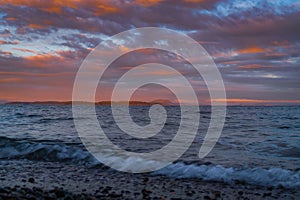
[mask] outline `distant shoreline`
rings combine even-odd
[[[7,102],[4,104],[11,104],[9,105],[17,104],[21,104],[40,105],[74,105],[72,104],[79,105],[101,105],[105,106],[116,105],[126,105],[129,103],[124,101],[119,101],[115,102],[109,101],[89,102],[79,101],[75,102],[69,101],[45,101],[25,102],[19,102],[15,101],[17,102]],[[166,100],[156,100],[154,101],[147,102],[143,101],[130,101],[129,104],[131,106],[149,106],[153,105],[158,104],[165,106],[179,106],[179,104]]]
[[[81,101],[74,102],[70,101],[35,101],[31,102],[23,101],[12,101],[10,102],[4,102],[1,104],[10,105],[18,104],[39,105],[90,105],[98,105],[103,106],[118,105],[122,105],[124,106],[128,104],[128,102],[124,101],[118,101],[114,102],[110,101],[87,102]],[[148,101],[150,102],[142,101],[130,101],[128,106],[151,106],[157,104],[159,104],[163,106],[180,106],[180,104],[166,100],[155,100],[153,101]],[[271,106],[300,106],[300,104],[229,104],[226,106],[231,107],[245,107],[254,106],[260,107]],[[201,104],[198,106],[212,106],[209,104]],[[186,106],[194,106],[192,105],[186,104]]]

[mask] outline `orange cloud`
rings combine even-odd
[[[41,55],[37,55],[24,57],[24,59],[30,62],[32,66],[36,67],[40,67],[43,68],[48,66],[52,64],[51,63],[55,62],[56,63],[60,63],[64,62],[64,61],[63,57],[50,54],[39,54]]]
[[[96,6],[97,10],[96,9],[94,13],[97,15],[105,14],[107,13],[111,13],[118,12],[119,10],[119,8],[114,6],[107,3],[102,2],[102,3],[97,4]]]
[[[125,70],[130,70],[134,67],[132,66],[121,66],[120,69]]]
[[[0,75],[5,76],[21,76],[26,77],[24,76],[37,77],[52,77],[59,76],[74,75],[74,72],[68,72],[52,73],[36,73],[20,72],[0,72]]]
[[[136,0],[135,3],[136,3],[143,6],[152,6],[161,2],[165,0]]]
[[[47,61],[51,60],[53,57],[57,57],[59,56],[54,56],[50,54],[39,54],[39,55],[24,57],[28,60],[30,60],[35,61],[33,60]]]
[[[13,45],[18,44],[20,43],[17,41],[9,42],[2,40],[0,40],[0,45],[7,44],[15,44]]]
[[[271,51],[275,49],[264,48],[266,49],[264,49],[260,47],[247,47],[249,48],[241,49],[237,50],[236,52],[240,54],[250,54],[261,53],[265,53],[266,56],[285,56],[286,54],[279,52],[273,52]],[[275,41],[271,44],[276,45],[281,47],[285,47],[289,45],[290,44],[286,41],[282,42]]]
[[[22,6],[28,6],[36,8],[43,11],[60,14],[62,13],[62,8],[65,7],[76,9],[83,7],[97,8],[97,9],[94,14],[103,14],[112,12],[116,12],[118,11],[118,7],[114,6],[112,1],[106,0],[98,0],[94,1],[88,0],[54,0],[50,1],[44,0],[45,1],[37,0],[1,0],[0,5],[11,4],[9,5]]]
[[[44,27],[42,25],[36,24],[29,24],[28,27],[34,29],[41,29]]]
[[[58,13],[62,12],[61,11],[59,5],[57,5],[58,1],[48,1],[30,0],[2,0],[0,3],[0,5],[8,4],[18,6],[29,6],[37,8],[45,11],[53,9],[54,10]],[[54,5],[56,4],[57,6]]]
[[[3,51],[0,50],[0,54],[5,56],[9,56],[13,54],[11,52]]]
[[[11,17],[10,18],[6,18],[6,20],[8,20],[12,21],[17,20],[17,18]]]
[[[237,50],[237,53],[242,54],[246,54],[261,53],[266,51],[262,48],[260,47],[247,47],[249,48],[241,49]]]

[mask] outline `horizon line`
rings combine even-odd
[[[59,104],[70,105],[75,103],[82,104],[94,104],[109,105],[113,104],[126,105],[127,103],[132,104],[150,105],[159,104],[167,106],[181,106],[179,105],[188,106],[211,106],[211,104],[210,103],[202,104],[198,103],[198,104],[187,103],[173,102],[169,100],[158,99],[158,100],[147,101],[137,100],[127,101],[123,100],[117,101],[111,101],[107,100],[90,102],[92,101],[71,101],[73,100],[65,101],[56,100],[42,101],[12,101],[0,100],[0,105],[1,104]],[[225,102],[227,102],[227,106],[300,106],[300,100],[253,100],[249,99],[246,101],[233,101],[229,99]],[[221,103],[225,101],[221,101],[217,100],[213,102]],[[218,105],[222,107],[222,104]]]

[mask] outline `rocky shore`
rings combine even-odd
[[[291,189],[255,186],[238,183],[230,185],[218,182],[208,182],[197,179],[178,179],[148,174],[131,174],[118,172],[102,167],[96,167],[92,168],[81,165],[76,165],[69,163],[46,162],[22,160],[0,160],[0,199],[175,199],[272,199],[296,199],[300,196],[300,191],[296,189]]]

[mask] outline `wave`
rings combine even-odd
[[[58,117],[56,118],[43,118],[39,120],[39,122],[43,122],[56,121],[71,120],[73,120],[73,117]]]
[[[279,168],[272,168],[266,169],[257,167],[255,168],[240,168],[226,167],[221,165],[205,164],[201,165],[193,164],[187,164],[182,162],[178,162],[169,165],[164,168],[152,173],[152,175],[162,175],[175,178],[198,178],[203,180],[223,182],[231,184],[236,183],[241,183],[262,186],[266,186],[290,188],[300,188],[300,170],[295,171]],[[59,162],[73,162],[77,164],[83,164],[90,167],[100,166],[104,166],[98,161],[81,145],[75,144],[68,144],[58,141],[50,141],[46,140],[40,141],[31,141],[24,139],[13,139],[5,137],[0,137],[0,159],[22,159],[37,160]],[[144,160],[138,157],[121,157],[114,154],[103,155],[103,160],[105,160],[109,163],[120,166],[125,170],[141,167],[145,168],[146,167],[160,166],[162,163],[158,161],[148,160]]]
[[[237,183],[241,183],[254,185],[265,186],[281,187],[288,188],[296,188],[300,187],[300,171],[293,171],[285,169],[279,168],[273,168],[265,169],[257,167],[258,168],[240,168],[226,167],[219,165],[198,165],[192,164],[188,165],[184,163],[179,162],[179,163],[172,164],[154,173],[171,177],[180,178],[199,178],[203,180],[224,182],[230,184]]]
[[[0,137],[0,159],[27,159],[32,160],[51,161],[60,162],[69,161],[87,165],[94,165],[98,163],[94,157],[87,151],[82,147],[68,144],[68,145],[58,141],[50,141],[46,140],[40,141],[31,141],[19,139],[13,139],[5,137]]]

